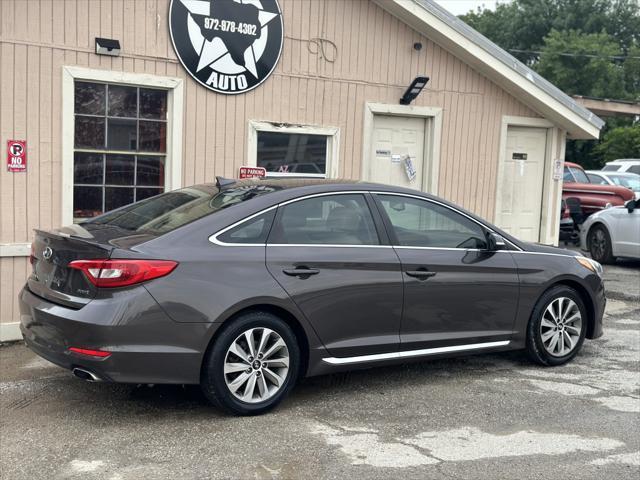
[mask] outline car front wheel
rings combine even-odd
[[[536,304],[529,322],[527,333],[527,351],[531,359],[540,364],[547,366],[557,366],[568,362],[578,353],[584,341],[587,325],[587,318],[586,309],[580,295],[572,288],[562,285],[558,285],[545,292]]]
[[[296,338],[290,327],[282,320],[274,315],[264,312],[250,312],[231,321],[216,339],[205,358],[201,378],[201,387],[206,397],[215,404],[232,413],[239,415],[254,415],[263,413],[273,408],[285,398],[295,383],[299,369],[300,353]]]
[[[596,225],[589,231],[588,238],[589,251],[593,259],[603,264],[613,263],[616,260],[612,253],[612,245],[610,236],[606,228],[600,225]]]

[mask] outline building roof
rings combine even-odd
[[[380,6],[482,73],[505,90],[559,127],[565,129],[572,138],[591,139],[598,138],[604,121],[538,74],[455,16],[431,0],[373,0]]]

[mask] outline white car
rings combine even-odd
[[[602,170],[602,171],[619,172],[629,172],[633,173],[640,174],[640,159],[618,159],[613,161],[606,163]]]
[[[629,172],[613,172],[609,171],[587,170],[586,172],[591,184],[608,185],[615,185],[628,188],[634,192],[636,200],[640,198],[640,175]]]
[[[590,253],[592,258],[602,264],[613,263],[618,256],[640,259],[640,200],[630,200],[623,206],[609,208],[592,214],[580,227],[580,239],[581,249]]]

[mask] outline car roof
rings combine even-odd
[[[576,163],[570,162],[565,162],[565,166],[573,167],[577,167],[581,169],[583,168],[583,167]]]
[[[587,173],[592,173],[604,176],[608,176],[612,175],[617,176],[634,177],[634,178],[639,176],[638,174],[631,172],[608,171],[592,170],[588,170]]]
[[[630,158],[626,159],[618,159],[608,162],[606,162],[607,165],[612,164],[634,163],[640,163],[640,159],[637,159]]]

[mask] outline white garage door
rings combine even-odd
[[[547,130],[542,128],[518,127],[508,127],[507,142],[501,179],[497,193],[496,225],[518,238],[525,241],[539,241],[542,203],[544,168]]]
[[[367,166],[365,166],[365,179],[370,181],[422,190],[425,172],[424,156],[425,148],[425,118],[395,116],[375,115],[374,121],[371,150]],[[415,176],[412,181],[406,172],[405,161],[408,155],[415,171]]]

